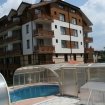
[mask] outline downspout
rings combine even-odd
[[[71,44],[72,46],[71,41],[71,36],[70,23],[70,9],[68,5],[68,13],[69,25],[69,30],[70,42],[70,48],[71,46],[70,51],[70,60],[73,58],[71,57],[72,55],[72,48]]]

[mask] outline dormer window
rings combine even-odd
[[[72,12],[70,13],[76,13],[76,10],[74,9],[69,10]]]
[[[39,9],[35,9],[35,14],[40,14],[41,12],[41,10]]]
[[[59,8],[64,9],[64,5],[60,4],[58,4]]]

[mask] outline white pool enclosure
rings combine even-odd
[[[105,97],[105,63],[100,63],[82,64],[73,64],[65,63],[62,63],[58,64],[40,65],[36,65],[24,67],[18,68],[15,72],[13,78],[13,89],[16,90],[20,88],[31,86],[48,85],[55,85],[59,86],[59,94],[64,95],[79,97],[81,100],[80,104],[91,105],[97,105],[97,103],[101,103],[103,105]],[[0,101],[0,105],[9,105],[9,97],[8,95],[7,86],[5,82],[1,75],[0,76],[0,81],[2,81],[4,81],[4,86],[2,82],[0,82]],[[3,89],[4,87],[4,93],[2,93],[1,89]],[[4,94],[5,92],[5,96],[2,96],[1,94]],[[8,102],[8,103],[4,104],[2,103],[4,102]],[[2,100],[3,99],[5,100]]]
[[[34,85],[39,83],[58,84],[60,88],[60,93],[64,95],[66,95],[77,96],[78,98],[78,94],[80,91],[80,87],[82,86],[89,81],[100,82],[105,82],[105,64],[103,63],[84,64],[75,64],[63,63],[61,63],[59,64],[40,65],[36,65],[30,66],[19,68],[15,71],[13,80],[13,84],[16,90],[17,86],[25,86],[29,84],[34,84]]]
[[[10,101],[8,89],[6,82],[3,76],[2,75],[1,73],[0,76],[0,105],[10,105]]]

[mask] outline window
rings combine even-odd
[[[72,35],[76,37],[78,37],[78,31],[76,29],[72,29]]]
[[[55,25],[56,30],[57,29],[57,25]]]
[[[76,13],[76,10],[72,9],[71,8],[71,13]]]
[[[56,39],[56,43],[58,43],[58,39]]]
[[[76,48],[80,48],[78,46],[78,42],[74,42],[74,47]]]
[[[31,41],[27,40],[27,49],[31,48],[30,47],[30,42]]]
[[[41,12],[41,10],[39,9],[35,9],[35,14],[40,14]]]
[[[77,49],[79,48],[78,43],[79,42],[73,41],[70,43],[72,44],[72,48]]]
[[[64,27],[60,27],[61,33],[63,35],[67,34],[66,33],[66,28]]]
[[[81,35],[81,31],[80,29],[80,33]]]
[[[61,44],[62,48],[67,48],[67,41],[63,40],[62,39]]]
[[[64,9],[64,5],[60,4],[59,5],[58,4],[59,8]]]
[[[77,22],[76,18],[72,18],[71,20],[71,24],[72,24],[76,25],[77,23]]]
[[[26,33],[29,33],[29,25],[26,25]]]
[[[61,21],[65,21],[65,15],[63,14],[59,14],[59,20]]]
[[[82,41],[81,44],[82,46]]]
[[[54,13],[55,16],[57,14],[55,10]]]
[[[58,57],[58,54],[54,55],[57,57]]]

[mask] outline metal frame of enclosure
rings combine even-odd
[[[1,73],[0,76],[0,105],[10,105],[10,101],[8,89],[7,84],[3,76],[2,75]]]
[[[57,83],[59,85],[60,89],[60,93],[63,94],[75,96],[78,96],[78,94],[80,91],[80,87],[82,86],[89,81],[100,82],[105,82],[105,63],[100,63],[82,64],[75,64],[63,63],[61,63],[59,64],[40,65],[36,65],[25,67],[19,68],[15,71],[13,81],[14,89],[15,89],[19,86],[20,88],[20,86],[33,85],[31,84],[36,85],[38,83]]]

